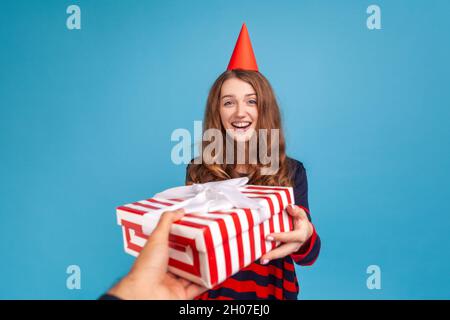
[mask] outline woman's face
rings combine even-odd
[[[235,141],[248,141],[251,137],[256,127],[258,117],[257,102],[257,98],[255,90],[249,83],[237,78],[230,78],[224,82],[221,89],[220,102],[220,115],[222,124]]]

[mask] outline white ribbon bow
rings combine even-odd
[[[260,202],[255,199],[250,198],[241,193],[239,188],[246,185],[248,181],[248,177],[243,177],[219,181],[209,182],[201,184],[195,184],[188,186],[182,186],[169,189],[157,194],[152,198],[162,200],[166,199],[181,198],[185,200],[169,207],[148,213],[144,215],[143,232],[146,234],[150,234],[156,226],[163,212],[168,210],[172,211],[177,209],[182,208],[187,212],[205,214],[212,211],[227,210],[234,208],[265,209]],[[260,210],[262,214],[262,219],[270,217],[268,210]]]

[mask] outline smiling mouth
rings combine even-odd
[[[231,124],[236,131],[245,131],[251,126],[252,122],[246,121],[234,121],[236,122],[232,122]]]

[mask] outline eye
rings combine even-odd
[[[250,104],[257,104],[257,101],[253,99],[248,101]]]
[[[232,102],[230,101],[226,101],[224,104],[224,106],[228,106],[232,105]]]

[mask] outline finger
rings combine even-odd
[[[269,252],[262,256],[260,260],[262,264],[266,264],[270,261],[276,259],[282,258],[294,252],[296,252],[299,246],[299,243],[288,243],[282,245],[275,249]]]
[[[179,281],[183,287],[187,288],[188,286],[192,284],[192,282],[188,280],[183,278],[179,278]]]
[[[279,233],[277,233],[269,234],[266,238],[266,240],[271,241],[278,241],[286,243],[293,242],[299,242],[299,231],[297,230],[292,231]]]
[[[306,217],[306,212],[301,208],[295,205],[290,205],[287,207],[287,211],[292,217],[297,218],[301,218],[299,219]]]
[[[192,283],[187,287],[186,288],[186,298],[190,300],[191,300],[208,290],[206,287],[203,287],[193,283]]]
[[[134,264],[134,269],[151,268],[149,267],[156,268],[160,270],[159,276],[162,277],[166,271],[169,258],[169,245],[168,241],[169,237],[170,227],[173,222],[179,219],[183,216],[183,211],[178,210],[171,212],[165,212],[162,216],[157,226],[154,231],[149,237],[146,244],[144,246]]]
[[[184,210],[182,209],[177,209],[179,210],[171,211],[167,211],[162,214],[160,219],[149,240],[157,240],[168,241],[168,237],[172,223],[182,218],[184,214]]]
[[[312,225],[307,217],[303,219],[294,219],[294,230],[302,230],[309,225]]]
[[[179,277],[169,272],[167,272],[167,276],[171,279],[177,280],[178,282],[179,278]]]
[[[170,272],[167,272],[167,275],[171,278],[175,280],[182,286],[185,288],[187,288],[194,283],[186,279],[174,274]]]

